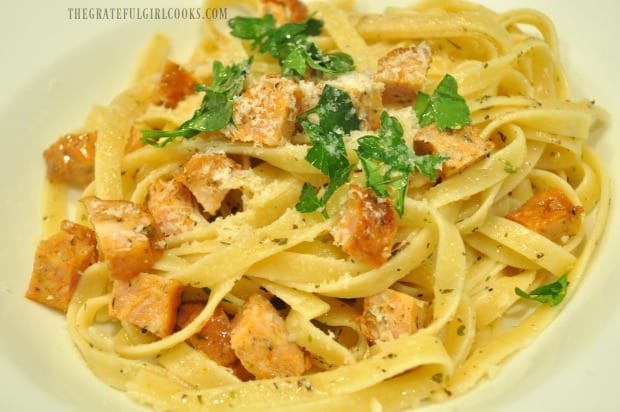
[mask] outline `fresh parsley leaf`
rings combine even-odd
[[[228,23],[229,27],[232,29],[231,33],[232,35],[241,39],[254,40],[253,48],[260,46],[259,40],[260,40],[266,37],[270,31],[274,29],[276,25],[276,21],[273,15],[269,14],[261,18],[254,18],[241,16],[230,19]]]
[[[306,182],[302,188],[299,200],[296,206],[296,210],[302,213],[308,213],[316,211],[322,208],[322,204],[321,199],[319,199],[317,194],[313,186]]]
[[[286,56],[282,58],[281,63],[283,69],[290,73],[301,73],[305,74],[307,69],[307,54],[305,48],[302,46],[298,46],[296,47],[292,47],[286,55]]]
[[[314,43],[307,42],[305,45],[306,57],[306,62],[308,66],[316,71],[332,74],[336,74],[345,73],[353,70],[355,66],[353,58],[349,55],[343,52],[334,52],[326,54],[323,54]]]
[[[233,36],[243,39],[252,41],[251,45],[253,49],[257,49],[262,53],[268,53],[279,61],[284,75],[299,76],[305,76],[308,68],[320,72],[334,74],[347,72],[353,70],[355,66],[352,57],[342,52],[323,54],[315,44],[309,41],[307,37],[319,35],[324,23],[320,20],[310,17],[299,23],[287,23],[277,27],[275,18],[269,14],[259,18],[241,16],[230,19],[228,23]]]
[[[549,303],[551,306],[555,306],[561,303],[565,297],[567,292],[568,283],[567,275],[563,275],[556,281],[538,288],[529,293],[526,292],[517,287],[515,289],[515,293],[520,297],[544,303]]]
[[[233,99],[241,93],[246,77],[250,70],[251,58],[240,63],[227,66],[218,61],[213,62],[212,86],[199,84],[194,87],[196,91],[205,93],[201,106],[190,119],[186,121],[175,130],[168,131],[152,130],[143,130],[141,140],[148,144],[160,147],[164,146],[178,137],[190,138],[201,132],[215,131],[223,128],[232,121]]]
[[[470,112],[466,102],[464,98],[458,94],[458,86],[456,80],[453,76],[446,74],[436,88],[431,96],[423,92],[418,92],[414,108],[420,127],[425,127],[435,122],[438,129],[443,130],[448,129],[455,130],[471,123]]]
[[[336,189],[346,182],[353,167],[349,162],[344,141],[344,136],[354,130],[359,129],[360,123],[349,95],[345,92],[330,85],[326,85],[316,106],[299,116],[300,123],[306,133],[313,144],[305,158],[310,164],[329,177],[329,182],[320,198],[312,185],[305,183],[296,209],[303,213],[319,211],[326,217],[325,205]],[[311,121],[314,116],[318,119],[318,123]]]
[[[379,136],[364,136],[359,139],[357,152],[366,175],[366,184],[380,196],[387,197],[393,192],[397,193],[394,207],[401,217],[404,212],[404,204],[410,176],[416,169],[427,176],[434,182],[437,178],[437,171],[445,159],[443,155],[438,154],[419,156],[408,146],[403,138],[403,130],[398,120],[384,111],[381,115],[381,124],[379,130]]]

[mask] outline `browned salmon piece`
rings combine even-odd
[[[262,78],[255,84],[249,87],[233,104],[233,122],[235,126],[228,127],[225,131],[229,138],[234,141],[249,142],[262,146],[277,146],[283,144],[289,140],[295,130],[297,113],[297,101],[298,87],[292,80],[276,76],[267,76]]]
[[[142,132],[139,128],[134,125],[132,125],[129,130],[129,134],[125,148],[125,154],[130,153],[136,150],[141,148],[147,144],[142,141]]]
[[[115,279],[128,280],[140,273],[149,270],[160,256],[164,246],[163,237],[156,226],[153,217],[142,207],[130,201],[118,200],[103,200],[92,196],[81,199],[87,210],[89,221],[93,225],[97,238],[99,248],[110,268],[111,276]]]
[[[98,260],[97,245],[95,233],[87,227],[66,220],[61,223],[60,231],[39,243],[36,252],[29,287],[26,293],[26,297],[32,300],[62,311],[66,311],[80,276],[83,271]]]
[[[293,376],[299,376],[310,367],[309,362],[303,350],[293,342],[290,339],[283,319],[267,299],[261,295],[255,294],[248,298],[232,321],[231,344],[233,350],[246,370],[259,379]]]
[[[430,315],[428,303],[392,289],[388,289],[378,294],[364,298],[363,305],[363,312],[360,318],[360,325],[362,332],[370,343],[385,342],[394,340],[400,337],[411,335],[426,325]]]
[[[383,101],[384,105],[410,105],[415,99],[419,90],[423,87],[431,60],[431,49],[424,44],[417,47],[400,47],[392,50],[378,61],[378,67],[375,80],[384,84]]]
[[[351,185],[341,219],[331,231],[335,244],[341,247],[344,252],[357,259],[375,266],[379,266],[386,262],[390,256],[395,239],[397,228],[395,211],[391,199],[381,198],[370,189],[355,185]]]
[[[298,83],[298,88],[296,96],[297,100],[298,113],[303,113],[315,107],[318,103],[324,87],[324,83],[319,83],[312,81],[301,79]]]
[[[177,176],[177,180],[189,189],[198,202],[206,212],[212,215],[218,211],[223,201],[228,193],[232,188],[239,187],[235,182],[235,172],[241,170],[241,166],[224,154],[198,154],[193,156],[185,163],[183,172]]]
[[[187,187],[175,180],[166,180],[158,179],[150,186],[147,201],[147,207],[161,233],[165,236],[171,236],[191,230],[195,227],[199,214],[197,206],[191,193]]]
[[[164,337],[173,333],[176,323],[177,311],[180,304],[183,287],[182,283],[173,279],[167,279],[157,275],[142,273],[129,280],[114,280],[112,290],[112,299],[109,310],[111,315],[120,320],[126,321],[136,326],[152,333],[160,337]]]
[[[383,83],[376,81],[372,75],[366,72],[362,73],[355,72],[342,75],[334,79],[323,82],[316,82],[304,80],[299,80],[297,95],[298,112],[302,113],[313,108],[317,105],[326,84],[345,92],[350,98],[361,124],[361,130],[376,130],[380,124],[380,116],[383,109],[382,99],[383,89]]]
[[[534,231],[543,235],[557,243],[566,243],[570,237],[574,235],[580,230],[582,223],[583,207],[574,205],[562,191],[556,188],[551,188],[538,193],[529,199],[516,211],[506,217],[529,228]]]
[[[383,84],[379,82],[372,76],[367,73],[351,72],[340,76],[333,80],[326,82],[334,87],[344,91],[348,94],[351,100],[361,124],[362,129],[375,130],[379,128],[380,124],[380,117],[383,110],[382,96],[384,88]]]
[[[218,306],[211,317],[206,323],[200,331],[188,339],[188,343],[197,350],[204,352],[209,358],[223,366],[231,366],[237,359],[237,358],[231,347],[230,339],[231,329],[231,324],[229,318],[222,308]],[[179,308],[177,318],[177,326],[182,329],[198,316],[205,306],[205,302],[183,302]]]
[[[228,366],[232,371],[234,375],[242,381],[246,381],[253,380],[254,376],[249,372],[245,369],[241,362],[237,359],[233,364]]]
[[[170,108],[174,108],[188,95],[193,94],[196,81],[193,75],[176,63],[171,61],[167,61],[162,72],[154,97],[156,104],[162,104],[166,107]]]
[[[306,5],[302,1],[296,0],[262,0],[263,6],[263,15],[272,14],[279,25],[291,22],[300,23],[308,16],[308,10]]]
[[[62,136],[48,148],[44,151],[43,155],[46,163],[46,175],[48,180],[52,182],[64,182],[82,187],[90,183],[94,178],[94,169],[95,147],[97,135],[95,132],[84,132],[86,133],[68,134]]]
[[[443,179],[458,173],[490,153],[494,146],[491,141],[482,139],[478,130],[472,126],[466,126],[454,131],[449,130],[441,131],[434,125],[430,125],[419,130],[414,137],[413,144],[415,153],[419,155],[434,154],[443,154],[449,157],[443,162],[443,166],[438,175]]]

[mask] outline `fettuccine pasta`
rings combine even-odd
[[[498,13],[465,1],[427,1],[405,8],[388,8],[381,14],[358,13],[351,2],[310,3],[245,1],[256,17],[272,13],[278,26],[311,18],[323,21],[321,32],[309,39],[326,55],[337,52],[351,56],[355,66],[351,73],[322,73],[311,67],[305,76],[284,73],[279,61],[207,19],[189,61],[167,63],[170,40],[158,33],[144,50],[130,86],[107,105],[95,107],[71,142],[95,140],[90,180],[79,182],[79,201],[74,202],[75,180],[49,177],[53,153],[47,151],[48,177],[45,182],[43,240],[38,250],[28,297],[44,302],[65,299],[55,307],[65,312],[70,336],[89,367],[103,382],[145,405],[161,411],[276,410],[360,409],[393,411],[446,401],[466,394],[545,329],[578,289],[604,228],[610,201],[609,179],[587,139],[607,115],[591,101],[573,100],[561,65],[555,28],[546,15],[527,9]],[[362,142],[386,132],[390,120],[399,124],[408,155],[440,161],[424,173],[415,167],[401,189],[391,185],[383,195],[368,184],[374,163],[366,160]],[[216,93],[217,64],[227,68],[249,62],[238,94],[229,98],[233,121],[220,128],[146,143],[142,131],[180,131],[201,107],[205,94]],[[334,107],[310,114],[330,89],[335,100],[345,91],[360,124],[341,133],[346,173],[327,175],[317,167],[337,149],[327,144],[323,160],[312,161],[313,131]],[[424,123],[418,111],[424,96],[433,104],[449,74],[468,108],[468,121],[448,129]],[[71,279],[50,293],[43,273],[59,259]],[[332,190],[321,206],[309,211],[299,205],[307,189],[318,198]],[[227,1],[207,1],[204,7],[233,7]],[[342,183],[331,190],[331,184],[344,175]]]

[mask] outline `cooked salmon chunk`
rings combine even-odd
[[[298,83],[297,103],[298,109],[298,113],[303,113],[317,106],[324,88],[324,83],[319,83],[312,81],[301,79]]]
[[[262,0],[262,14],[265,15],[269,14],[273,15],[279,25],[291,22],[300,23],[308,16],[308,10],[306,5],[300,0]]]
[[[581,206],[574,205],[562,191],[556,188],[551,188],[538,193],[526,201],[524,205],[519,209],[506,217],[527,227],[534,231],[543,235],[557,243],[566,243],[570,237],[574,235],[580,230],[582,223],[582,217],[584,210]]]
[[[150,186],[147,201],[147,207],[153,217],[157,226],[162,234],[167,237],[188,231],[194,228],[201,217],[196,204],[189,189],[178,181],[174,180],[165,180],[159,179]]]
[[[341,219],[331,231],[335,244],[341,247],[343,251],[355,258],[378,267],[386,262],[390,256],[395,239],[397,229],[396,218],[394,208],[390,199],[378,197],[371,189],[351,184]]]
[[[377,81],[371,74],[367,73],[352,72],[340,76],[336,79],[326,82],[334,87],[344,91],[349,95],[363,129],[372,130],[376,130],[380,125],[380,117],[383,110],[382,96],[384,88],[383,84]]]
[[[218,211],[223,201],[230,190],[239,187],[236,177],[236,171],[241,170],[241,166],[224,154],[196,154],[185,163],[183,172],[177,176],[177,180],[189,189],[204,211],[212,215]]]
[[[167,61],[161,74],[159,82],[154,95],[155,103],[164,105],[169,108],[175,108],[180,101],[184,100],[186,96],[194,93],[196,81],[193,75],[179,65],[171,61]]]
[[[70,300],[77,285],[81,272],[98,260],[97,246],[95,233],[87,227],[66,220],[61,223],[61,229],[49,238],[41,241],[36,250],[32,274],[26,297],[32,300],[62,311],[66,311]]]
[[[141,129],[136,125],[132,125],[129,130],[129,133],[125,147],[125,155],[139,149],[146,145],[142,139],[142,133]]]
[[[233,364],[237,358],[231,347],[231,324],[229,318],[222,308],[218,306],[211,317],[206,323],[200,331],[188,339],[188,343],[197,350],[201,351],[214,361],[223,366],[228,366]],[[205,303],[201,302],[183,302],[179,308],[177,318],[177,327],[183,328],[196,318],[205,307]]]
[[[234,101],[232,115],[234,126],[230,126],[224,131],[232,141],[250,142],[262,146],[276,146],[281,145],[288,141],[295,130],[296,124],[298,87],[292,80],[276,76],[268,76],[262,78],[255,84],[246,89],[240,97]]]
[[[172,279],[167,279],[157,275],[142,273],[129,280],[117,280],[113,281],[112,298],[109,310],[111,315],[120,320],[126,321],[138,327],[146,330],[160,337],[170,335],[174,330],[176,323],[177,311],[181,301],[183,286],[179,281]]]
[[[394,340],[400,337],[411,335],[425,326],[430,315],[428,303],[392,289],[388,289],[378,294],[364,298],[363,307],[363,312],[360,318],[361,331],[370,343],[385,342]]]
[[[442,169],[439,172],[440,177],[443,179],[458,173],[490,153],[494,146],[491,141],[482,139],[477,129],[471,126],[466,126],[458,130],[453,131],[449,130],[441,131],[434,125],[430,125],[419,130],[414,137],[414,150],[417,155],[436,154],[445,154],[448,158],[443,163]]]
[[[45,150],[43,154],[46,165],[46,175],[48,180],[52,182],[62,182],[83,187],[90,183],[94,178],[94,167],[95,147],[97,135],[94,131],[75,134],[68,134],[61,137],[47,149]]]
[[[384,83],[384,88],[382,97],[384,105],[410,105],[415,99],[419,90],[423,87],[431,60],[431,50],[425,43],[416,47],[404,47],[393,49],[386,55],[379,59],[376,75],[376,81]]]
[[[92,196],[82,199],[87,210],[89,221],[93,225],[97,238],[99,248],[110,268],[111,276],[115,279],[128,280],[140,273],[149,270],[160,256],[163,249],[163,237],[158,230],[151,214],[142,207],[130,201],[118,200],[103,200]]]
[[[235,316],[232,323],[231,344],[233,350],[246,370],[259,379],[293,376],[299,376],[309,368],[308,360],[302,349],[289,339],[284,320],[266,298],[258,294],[249,297]]]

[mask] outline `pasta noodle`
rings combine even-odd
[[[372,410],[400,410],[448,400],[466,394],[549,325],[577,290],[604,230],[610,202],[609,178],[594,152],[587,145],[592,130],[607,119],[605,112],[590,102],[573,100],[561,65],[555,28],[547,17],[533,9],[497,13],[467,1],[424,1],[408,8],[388,8],[382,15],[356,12],[351,2],[309,3],[313,16],[324,21],[323,31],[312,39],[326,52],[341,51],[354,57],[357,75],[378,72],[381,59],[394,49],[428,48],[432,55],[421,90],[430,95],[447,73],[455,79],[481,141],[494,147],[461,170],[434,182],[417,172],[409,179],[402,216],[395,217],[394,241],[387,259],[376,266],[345,251],[336,236],[355,187],[365,185],[359,145],[363,135],[377,134],[377,127],[367,125],[344,136],[347,158],[354,166],[350,179],[333,193],[324,212],[303,213],[295,207],[306,184],[327,188],[326,176],[305,159],[313,143],[298,123],[291,140],[274,146],[230,139],[229,129],[203,132],[189,139],[179,138],[164,147],[142,144],[128,150],[138,130],[175,130],[201,106],[201,94],[191,92],[170,108],[156,101],[158,84],[170,47],[168,38],[157,34],[142,54],[132,85],[105,107],[95,107],[81,130],[97,132],[93,180],[78,196],[147,205],[157,182],[175,180],[196,154],[224,154],[238,165],[226,187],[227,197],[214,213],[203,211],[190,229],[166,235],[162,252],[145,272],[183,286],[182,302],[200,302],[200,309],[192,319],[161,335],[120,316],[112,308],[119,298],[111,264],[102,257],[82,271],[66,312],[69,335],[91,369],[104,383],[157,410],[330,410],[353,405]],[[289,342],[301,351],[307,364],[305,372],[261,378],[206,355],[191,339],[222,310],[237,329],[245,309],[256,295],[268,298],[278,311]],[[245,85],[260,84],[265,74],[281,72],[277,61],[253,50],[248,42],[234,37],[207,21],[192,57],[182,65],[199,83],[211,84],[216,61],[233,65],[255,54]],[[563,193],[580,223],[577,229],[556,239],[513,218],[527,200],[551,188]],[[70,184],[48,181],[45,185],[43,238],[52,236],[65,218],[94,229],[91,206],[75,201]],[[361,318],[372,315],[372,297],[384,296],[388,290],[421,307],[409,332],[385,339],[369,336],[368,327],[381,328],[390,313],[380,314],[376,325]],[[515,290],[532,292],[565,276],[568,298],[555,306],[526,299]],[[411,149],[421,128],[412,103],[385,109],[401,123],[405,141]],[[245,2],[258,14],[266,4],[279,6],[281,2]],[[326,84],[351,86],[336,75],[327,75]],[[205,7],[229,7],[228,2],[206,2]],[[395,300],[389,310],[399,310]]]

